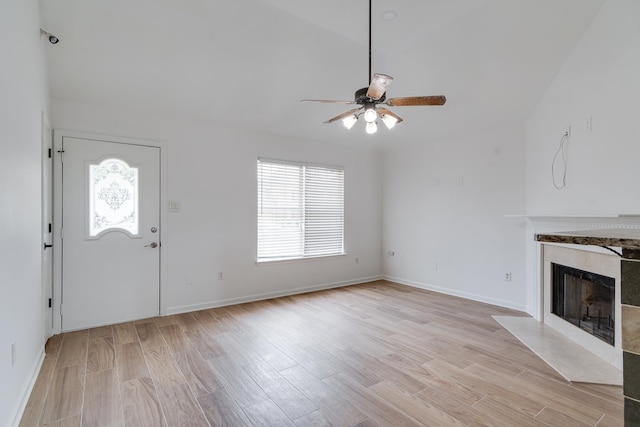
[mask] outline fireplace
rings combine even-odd
[[[551,312],[557,316],[614,347],[615,344],[615,278],[555,263],[552,264]]]
[[[543,276],[543,287],[542,291],[543,309],[541,320],[546,325],[589,350],[618,369],[622,369],[622,346],[620,276],[620,262],[618,256],[605,249],[567,245],[546,244],[542,246]]]

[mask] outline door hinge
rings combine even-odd
[[[48,308],[52,308],[52,298],[49,298],[48,301]]]
[[[52,225],[50,222],[48,225],[48,232],[51,233],[52,231]]]
[[[48,150],[48,158],[52,158],[52,150],[50,147]]]

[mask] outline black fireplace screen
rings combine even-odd
[[[615,329],[614,325],[615,319],[615,279],[605,276],[554,263],[552,277],[552,312],[558,316],[611,345],[614,345]]]

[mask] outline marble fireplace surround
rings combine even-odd
[[[623,364],[624,421],[626,425],[640,425],[640,230],[634,227],[620,227],[607,229],[550,233],[536,233],[535,237],[537,242],[550,243],[607,247],[613,247],[621,249],[619,260],[620,295],[621,307],[621,337]]]
[[[623,385],[623,354],[621,342],[621,300],[620,257],[605,249],[588,245],[569,244],[562,242],[551,242],[538,245],[537,261],[539,273],[537,280],[540,313],[537,318],[494,316],[495,320],[508,330],[568,381],[616,385]],[[615,282],[615,346],[610,345],[552,313],[552,263],[554,263],[614,278]]]

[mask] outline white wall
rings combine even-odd
[[[383,160],[383,251],[394,251],[396,255],[384,258],[384,275],[395,281],[518,309],[525,309],[524,232],[522,220],[507,219],[504,215],[524,212],[524,124],[466,138],[422,142],[416,147],[385,153]],[[512,272],[512,282],[504,281],[504,272]]]
[[[167,145],[167,199],[182,203],[182,212],[167,212],[167,204],[163,208],[168,221],[162,237],[163,251],[167,251],[167,276],[164,302],[168,313],[231,303],[378,278],[381,274],[380,258],[381,224],[380,157],[377,153],[322,143],[297,140],[229,128],[216,124],[118,108],[100,107],[53,100],[53,127],[74,130],[162,141]],[[348,256],[256,266],[256,162],[258,157],[264,157],[340,165],[345,166],[345,240]],[[224,272],[224,281],[217,280],[218,272]]]
[[[41,112],[47,110],[48,91],[43,52],[44,45],[39,33],[38,0],[7,0],[0,3],[0,38],[3,42],[0,72],[0,156],[2,163],[0,170],[0,406],[0,425],[9,425],[14,422],[34,374],[37,370],[44,350],[42,309],[43,299],[41,283]],[[11,365],[11,343],[16,343],[16,363]]]
[[[527,311],[537,316],[540,307],[536,304],[539,285],[538,256],[534,235],[537,230],[564,230],[607,226],[637,226],[637,220],[597,218],[602,216],[621,214],[640,214],[640,166],[640,128],[637,123],[640,116],[640,43],[640,3],[636,0],[608,0],[592,24],[571,54],[528,121],[526,128],[526,212],[533,215],[546,215],[558,218],[538,218],[529,224],[527,236]],[[571,136],[567,148],[568,158],[567,187],[557,191],[552,184],[551,164],[562,134],[571,126]],[[590,120],[591,130],[586,127]],[[593,218],[578,218],[587,215]]]
[[[527,212],[533,214],[640,214],[640,193],[637,186],[640,181],[640,168],[637,163],[640,158],[640,128],[637,121],[640,116],[640,15],[640,2],[636,0],[609,0],[570,56],[530,118],[527,125]],[[553,187],[551,177],[551,163],[562,134],[571,125],[571,138],[568,144],[567,187],[559,192]],[[592,118],[592,132],[586,129],[588,118]]]

